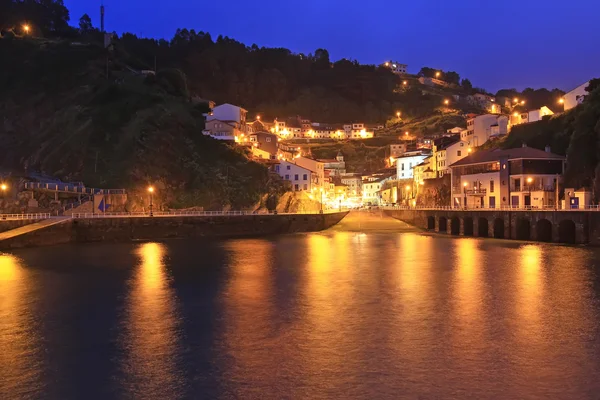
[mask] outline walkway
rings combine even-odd
[[[69,217],[53,217],[34,223],[17,228],[1,233],[0,234],[0,242],[9,239],[26,234],[58,224],[66,222],[72,219]]]
[[[384,214],[382,210],[378,209],[373,209],[375,210],[352,211],[341,221],[330,229],[331,230],[339,231],[362,232],[392,231],[396,232],[409,231],[413,231],[416,229],[403,222]]]

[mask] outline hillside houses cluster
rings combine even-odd
[[[250,122],[247,118],[248,111],[241,107],[226,103],[214,107],[211,113],[206,115],[206,124],[203,133],[216,139],[243,142],[248,139],[248,135],[257,132],[269,132],[275,134],[282,139],[332,139],[336,140],[355,139],[366,139],[374,137],[375,131],[385,128],[380,124],[371,125],[360,122],[356,122],[337,124],[312,121],[299,116],[283,119],[276,119],[272,121],[267,121],[258,117]]]

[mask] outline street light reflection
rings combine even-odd
[[[125,372],[133,377],[126,389],[129,397],[142,397],[150,392],[161,398],[178,397],[177,392],[173,390],[178,374],[176,370],[174,356],[178,351],[179,342],[178,331],[179,318],[177,312],[176,300],[171,285],[171,279],[166,270],[165,260],[167,255],[166,246],[159,243],[145,243],[137,248],[136,252],[140,260],[132,278],[125,325],[126,336],[123,340],[123,346],[127,356],[122,367]]]

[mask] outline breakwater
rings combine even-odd
[[[326,229],[336,224],[346,216],[347,212],[336,212],[338,213],[312,214],[246,215],[232,216],[188,216],[134,217],[78,218],[66,219],[60,223],[0,241],[0,249],[4,250],[15,248],[72,243],[99,242],[119,242],[139,240],[155,240],[177,238],[211,237],[215,238],[260,236],[304,232],[312,232]]]

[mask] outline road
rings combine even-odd
[[[340,223],[329,229],[336,231],[349,231],[354,232],[377,231],[394,231],[398,232],[407,231],[414,231],[415,228],[405,223],[390,217],[384,215],[382,210],[376,209],[377,210],[363,211],[351,211]]]

